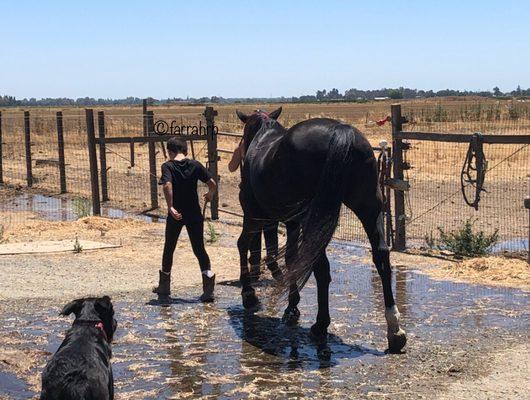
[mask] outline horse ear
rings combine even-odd
[[[242,122],[246,124],[249,118],[249,116],[248,116],[242,112],[238,110],[236,110],[236,113],[238,117]]]
[[[84,299],[77,299],[65,305],[60,313],[60,315],[64,316],[68,316],[69,315],[73,312],[76,316],[81,310],[81,308],[84,302]]]
[[[278,109],[274,111],[269,114],[269,117],[275,120],[277,120],[280,115],[282,111],[282,107],[279,107]]]

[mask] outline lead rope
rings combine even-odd
[[[464,162],[461,172],[461,190],[466,204],[477,210],[479,205],[481,192],[486,190],[483,187],[488,164],[482,148],[483,140],[482,134],[476,132],[472,137]],[[475,188],[474,199],[470,200],[465,189],[468,185]]]

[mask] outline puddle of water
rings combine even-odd
[[[492,246],[489,250],[493,253],[499,253],[504,251],[508,249],[513,252],[523,252],[529,250],[529,245],[528,238],[519,238],[515,239],[502,241]]]
[[[497,254],[507,252],[512,253],[527,252],[529,247],[528,238],[516,238],[507,240],[503,240],[488,248],[488,252],[493,254]],[[407,239],[407,245],[408,247],[420,249],[426,247],[425,241],[417,239]]]
[[[24,193],[14,197],[9,201],[0,203],[0,212],[11,212],[15,211],[22,212],[34,212],[41,218],[54,221],[73,221],[79,219],[75,212],[75,199],[67,197],[55,197],[38,194]],[[102,203],[101,212],[102,216],[117,218],[137,218],[149,222],[157,222],[158,218],[156,217],[127,212],[119,209],[108,207]]]
[[[6,396],[13,397],[17,399],[28,399],[33,397],[34,395],[31,390],[28,389],[26,383],[21,379],[20,379],[13,374],[0,371],[0,394]]]
[[[66,197],[55,197],[38,194],[24,193],[14,197],[11,201],[0,203],[0,212],[23,211],[34,212],[41,218],[49,220],[60,221],[73,221],[79,219],[75,212],[74,199]],[[154,215],[145,215],[127,212],[122,210],[106,206],[102,203],[101,215],[114,218],[137,218],[149,222],[154,222],[165,221],[164,217],[158,217]],[[506,250],[513,252],[521,252],[528,251],[528,238],[517,238],[499,242],[490,248],[491,253],[500,253]],[[420,247],[424,245],[418,241],[409,240],[409,245],[416,247]],[[348,246],[348,243],[336,240],[334,242],[340,246],[342,244]]]
[[[411,391],[414,387],[401,387],[405,370],[409,382],[424,382],[421,368],[427,368],[432,379],[441,379],[435,372],[438,364],[443,368],[455,363],[456,354],[466,353],[468,357],[486,351],[493,342],[528,339],[529,295],[521,291],[431,280],[426,276],[409,271],[395,271],[396,298],[409,339],[406,355],[385,356],[386,341],[381,284],[376,271],[370,267],[349,265],[333,262],[330,298],[332,322],[328,344],[331,351],[329,360],[318,356],[319,347],[308,338],[308,331],[316,315],[316,288],[312,278],[302,293],[300,326],[289,328],[280,322],[281,313],[269,304],[256,314],[248,314],[240,305],[239,290],[233,282],[221,282],[217,288],[217,301],[213,304],[204,305],[195,301],[199,288],[180,289],[171,304],[164,307],[153,302],[150,293],[135,293],[114,302],[119,326],[113,346],[113,364],[116,392],[126,399],[136,391],[142,391],[146,399],[178,397],[243,398],[358,397],[374,392]],[[25,341],[14,347],[56,351],[71,322],[56,316],[62,304],[49,301],[28,300],[11,303],[0,318],[0,337],[8,337],[15,332],[21,332]],[[30,388],[20,386],[20,380],[12,375],[4,375],[0,380],[22,397]],[[29,373],[38,375],[42,372],[36,368]],[[7,393],[2,383],[0,396]]]

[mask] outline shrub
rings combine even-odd
[[[217,242],[219,238],[219,236],[215,229],[214,225],[209,221],[205,221],[207,222],[207,229],[208,227],[207,233],[208,237],[206,241],[211,244]]]
[[[74,215],[79,219],[79,218],[83,218],[91,215],[91,204],[89,200],[85,198],[79,197],[75,197],[72,201],[72,207]]]
[[[76,235],[73,250],[73,252],[77,254],[82,252],[83,250],[83,248],[79,241],[77,236]]]
[[[440,243],[439,248],[443,248],[451,251],[459,256],[468,256],[466,257],[481,256],[487,254],[489,248],[498,241],[498,229],[496,229],[494,233],[490,235],[485,234],[483,231],[475,232],[473,230],[474,221],[468,218],[461,227],[454,231],[446,233],[441,227],[438,227],[440,235]]]

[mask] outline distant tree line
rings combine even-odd
[[[253,98],[225,98],[217,96],[194,98],[175,98],[160,99],[148,98],[149,104],[172,104],[177,103],[194,104],[217,103],[232,103],[303,102],[352,101],[367,101],[381,98],[400,99],[426,98],[455,96],[506,97],[530,97],[530,88],[523,90],[519,85],[514,91],[503,93],[497,86],[491,91],[465,91],[448,89],[436,91],[430,90],[421,90],[401,87],[397,88],[387,88],[372,90],[349,89],[342,93],[334,87],[329,91],[325,89],[316,91],[315,95],[304,95],[297,97]],[[18,106],[22,107],[29,106],[47,106],[51,107],[64,106],[78,106],[82,107],[89,106],[130,105],[142,105],[142,99],[137,97],[128,97],[121,99],[108,99],[86,97],[74,99],[66,98],[31,98],[17,99],[13,96],[3,95],[0,99],[0,107]]]

